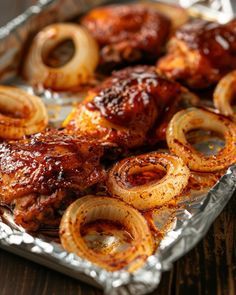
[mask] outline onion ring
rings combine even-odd
[[[236,82],[236,71],[234,71],[228,74],[220,80],[216,87],[213,95],[213,99],[215,108],[219,110],[221,114],[228,116],[232,116],[235,122],[236,122],[236,114],[231,105],[232,98],[236,91],[236,86],[235,88]]]
[[[202,172],[209,172],[218,171],[226,168],[236,162],[236,125],[230,120],[223,116],[219,115],[207,110],[194,108],[190,108],[176,113],[170,122],[167,129],[167,142],[171,152],[181,157],[191,170]],[[196,150],[186,139],[185,133],[194,129],[199,129],[215,131],[223,135],[225,140],[225,147],[219,151],[217,155],[206,156]]]
[[[0,110],[3,114],[0,114],[0,137],[6,139],[19,139],[26,135],[29,135],[40,132],[45,129],[48,123],[48,115],[45,107],[43,103],[39,97],[31,95],[23,90],[14,87],[4,86],[0,86]],[[16,118],[11,117],[5,114],[14,114]]]
[[[85,258],[98,265],[110,271],[114,271],[127,266],[130,272],[135,270],[142,265],[147,257],[153,253],[154,247],[153,239],[145,218],[135,209],[121,201],[110,197],[103,197],[88,195],[77,200],[68,207],[61,221],[60,228],[60,237],[63,247],[69,252],[75,253],[79,256]],[[109,220],[121,224],[129,231],[133,238],[133,241],[130,247],[125,251],[114,253],[105,254],[96,252],[89,248],[82,236],[80,232],[82,226],[86,224],[97,220]]]
[[[42,85],[47,88],[51,88],[57,90],[66,90],[87,82],[92,77],[98,62],[99,56],[98,47],[96,42],[87,30],[77,25],[66,23],[60,23],[48,26],[41,31],[34,39],[25,63],[24,65],[23,74],[26,79],[32,84],[37,86]],[[71,59],[64,65],[59,67],[51,67],[46,65],[43,60],[43,56],[45,56],[59,44],[67,39],[71,39],[73,41],[75,48],[75,53]]]
[[[132,205],[139,210],[148,210],[167,203],[181,192],[188,183],[189,174],[189,170],[180,158],[169,154],[153,152],[151,153],[125,159],[117,163],[109,172],[107,184],[109,192],[115,196],[123,200],[127,203]],[[160,166],[166,171],[166,175],[160,180],[153,181],[149,183],[131,187],[127,180],[129,175],[139,172],[143,172],[155,168],[160,170]]]

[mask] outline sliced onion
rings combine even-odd
[[[51,88],[57,90],[65,90],[87,82],[93,75],[98,62],[99,56],[98,47],[94,39],[86,29],[74,24],[64,23],[57,24],[53,24],[43,29],[34,39],[25,63],[23,73],[26,79],[33,85],[42,85],[47,88]],[[54,68],[46,65],[43,60],[43,56],[45,56],[59,44],[64,41],[69,39],[73,41],[75,48],[75,52],[72,58],[63,66]]]
[[[132,205],[139,210],[145,210],[157,207],[167,203],[180,193],[188,183],[189,174],[189,170],[180,158],[169,154],[153,152],[151,153],[125,159],[119,162],[110,170],[107,183],[108,188],[111,194],[123,200],[127,203]],[[155,168],[160,170],[160,166],[166,171],[166,175],[161,179],[146,184],[134,186],[132,187],[128,181],[129,175],[150,170]]]
[[[236,71],[233,71],[221,79],[216,88],[215,89],[213,97],[214,99],[214,104],[217,109],[223,114],[227,116],[232,116],[236,122],[236,114],[233,109],[231,102],[233,98],[233,96],[236,92]]]
[[[48,123],[48,117],[46,109],[43,103],[40,98],[29,94],[22,90],[17,88],[6,86],[0,86],[0,137],[6,139],[17,139],[21,138],[25,135],[30,135],[44,130]],[[5,114],[12,114],[15,118],[7,115]]]
[[[100,197],[90,195],[79,199],[70,205],[63,216],[60,226],[60,237],[63,247],[69,252],[74,253],[83,258],[87,259],[96,264],[110,271],[114,271],[127,266],[129,271],[134,271],[144,263],[147,257],[153,253],[154,249],[154,242],[145,218],[135,209],[121,201],[110,197]],[[131,235],[133,237],[133,241],[126,251],[106,254],[92,250],[87,244],[81,234],[81,228],[84,225],[98,220],[107,220],[121,224]]]
[[[176,113],[170,122],[167,129],[167,142],[169,147],[172,152],[182,158],[191,170],[202,172],[209,172],[218,171],[226,168],[236,162],[236,125],[230,120],[225,117],[203,109],[190,108]],[[194,129],[211,130],[223,135],[225,140],[225,147],[219,151],[217,155],[207,156],[197,151],[186,139],[186,133]]]

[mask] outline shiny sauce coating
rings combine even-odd
[[[140,66],[133,68],[127,68],[121,71],[114,73],[111,78],[107,79],[100,87],[96,89],[97,95],[87,105],[88,110],[99,110],[102,116],[112,123],[124,126],[129,126],[147,124],[152,116],[154,110],[157,110],[156,114],[160,114],[164,109],[180,92],[180,86],[176,83],[169,80],[157,74],[154,67]]]
[[[236,67],[236,20],[232,20],[232,21],[228,23],[223,25],[213,22],[202,20],[195,20],[183,26],[176,34],[177,39],[184,41],[190,49],[197,50],[210,61],[211,65],[222,70]]]
[[[49,195],[60,189],[69,189],[77,191],[84,189],[95,183],[103,178],[103,171],[99,164],[100,157],[102,154],[102,148],[98,146],[93,142],[85,138],[78,138],[64,134],[63,132],[54,130],[44,133],[35,135],[28,139],[17,142],[5,143],[0,144],[0,202],[10,203],[14,199],[33,193]]]
[[[93,9],[82,19],[82,25],[84,25],[96,40],[100,47],[100,65],[106,65],[111,64],[116,65],[121,64],[125,65],[140,61],[154,61],[162,51],[170,32],[171,27],[171,23],[169,19],[153,9],[151,9],[143,5],[140,4],[136,5],[110,5]]]

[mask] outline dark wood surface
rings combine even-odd
[[[164,273],[159,287],[151,294],[168,295],[172,294],[181,295],[200,295],[204,294],[213,295],[236,295],[236,215],[235,211],[236,205],[236,194],[234,196],[221,214],[214,223],[204,239],[190,252],[173,265],[173,269],[169,272]],[[101,295],[102,291],[36,264],[2,250],[0,250],[0,295],[59,295],[63,294],[70,295]],[[32,0],[0,0],[0,26],[34,1]]]

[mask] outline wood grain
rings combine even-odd
[[[235,209],[236,207],[236,196],[235,194],[225,209],[217,219],[204,239],[188,254],[174,264],[173,268],[170,272],[164,273],[159,288],[150,294],[155,295],[170,295],[174,294],[179,295],[200,295],[204,294],[209,295],[236,295],[236,289],[236,217]],[[101,295],[103,292],[92,287],[41,266],[4,251],[0,250],[0,295],[60,295],[64,294],[69,295]],[[0,25],[4,23],[24,10],[34,0],[0,0]]]

